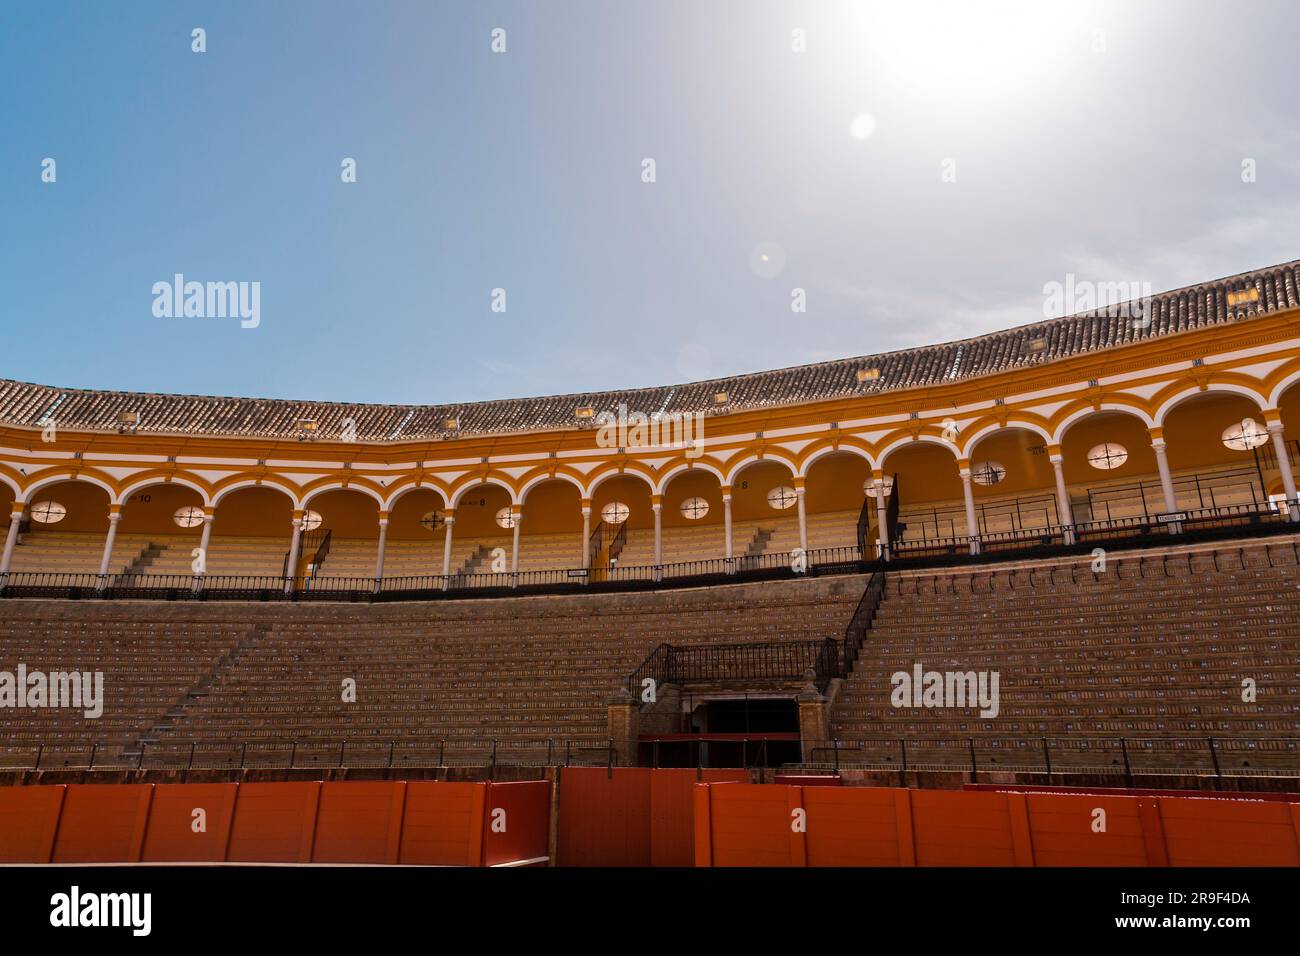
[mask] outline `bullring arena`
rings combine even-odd
[[[1300,565],[1300,263],[1290,262],[1112,307],[929,347],[660,388],[438,406],[385,406],[79,390],[11,381],[0,382],[0,496],[9,516],[1,563],[0,855],[8,863],[232,862],[578,866],[1295,865],[1299,861]]]

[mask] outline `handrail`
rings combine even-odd
[[[885,595],[885,572],[876,570],[872,575],[864,589],[863,594],[846,628],[843,640],[843,677],[851,673],[867,631],[871,628],[875,614]]]
[[[731,559],[717,558],[655,566],[634,566],[605,569],[568,568],[537,571],[384,577],[316,577],[287,579],[280,575],[99,574],[90,572],[11,571],[0,576],[0,597],[189,599],[394,601],[499,595],[518,592],[561,593],[578,589],[622,591],[779,579],[790,580],[809,575],[866,573],[891,568],[936,567],[1086,554],[1099,545],[1130,548],[1167,547],[1173,544],[1300,533],[1300,524],[1290,520],[1290,513],[1300,514],[1300,496],[1288,503],[1272,502],[1174,513],[978,535],[979,555],[970,554],[971,539],[963,536],[898,540],[888,562],[866,558],[857,547],[813,549],[797,561],[794,553],[767,553]]]

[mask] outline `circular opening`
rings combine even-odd
[[[603,521],[612,524],[620,524],[626,521],[630,513],[628,506],[621,502],[616,501],[606,504],[601,510],[601,516]]]
[[[1246,419],[1229,426],[1222,434],[1222,442],[1228,448],[1234,450],[1247,451],[1261,446],[1268,441],[1268,431],[1252,419]]]
[[[445,522],[444,517],[440,511],[430,511],[423,514],[419,520],[420,525],[431,531],[436,531],[443,527]]]
[[[316,529],[321,526],[323,520],[320,513],[310,510],[304,512],[301,526],[303,531],[311,531]]]
[[[972,479],[975,483],[988,486],[996,485],[1002,482],[1007,474],[1007,469],[999,462],[988,460],[976,464],[972,467],[971,474]]]
[[[709,511],[709,504],[706,499],[699,497],[691,497],[682,502],[680,509],[682,515],[689,520],[699,520],[705,517]]]
[[[202,508],[191,506],[187,506],[179,509],[174,513],[173,518],[174,523],[182,528],[191,528],[196,527],[202,524],[204,519],[204,513]]]
[[[781,485],[770,490],[767,495],[767,502],[774,510],[786,510],[796,505],[797,497],[795,489],[791,486]]]
[[[1111,470],[1121,467],[1129,458],[1126,447],[1116,443],[1106,442],[1093,447],[1087,454],[1087,461],[1093,467],[1100,470]]]
[[[516,522],[516,518],[509,505],[498,510],[495,516],[496,523],[504,529],[514,529]]]
[[[60,503],[51,500],[47,500],[33,504],[30,509],[32,521],[43,524],[55,524],[62,520],[67,514],[66,508]]]

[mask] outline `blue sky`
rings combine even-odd
[[[1150,282],[1156,291],[1300,257],[1300,69],[1293,56],[1300,15],[1284,3],[1252,3],[1246,21],[1236,3],[1058,3],[654,2],[159,2],[95,2],[0,5],[0,376],[67,386],[360,401],[434,403],[673,383],[941,341],[1041,319],[1044,283],[1065,279]],[[236,319],[156,318],[151,287],[179,272],[193,280],[261,282],[261,325],[243,330]],[[343,158],[357,159],[358,182],[340,181]],[[806,290],[807,313],[791,313],[791,289]],[[207,53],[191,52],[192,28],[206,29]],[[491,30],[506,29],[506,53],[491,52]],[[43,158],[56,159],[57,182],[41,182]],[[506,312],[491,311],[492,289],[506,289]],[[850,134],[859,115],[872,117],[865,140]],[[656,160],[656,182],[641,181],[644,158]],[[955,160],[956,182],[941,180],[943,160]],[[1242,182],[1242,161],[1255,163],[1256,181]]]

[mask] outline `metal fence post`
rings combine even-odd
[[[94,769],[94,764],[97,753],[98,743],[92,745],[88,768],[86,769]]]
[[[1221,789],[1221,770],[1219,762],[1214,737],[1207,738],[1214,769],[1216,790]]]
[[[1125,738],[1121,737],[1120,742],[1125,771],[1126,786],[1132,788],[1132,773]]]
[[[492,741],[492,746],[489,769],[489,780],[494,780],[495,771],[497,756],[497,741],[494,737]]]
[[[614,758],[613,738],[608,738],[607,747],[607,779],[612,779],[612,773]]]
[[[1050,778],[1051,772],[1051,766],[1048,740],[1045,736],[1042,738],[1043,752],[1045,763],[1046,773]]]
[[[900,786],[905,786],[905,776],[907,768],[907,763],[906,744],[904,738],[899,738],[901,761],[899,774]]]
[[[971,762],[972,782],[975,782],[974,778],[977,773],[977,767],[976,754],[973,739],[973,737],[968,739],[968,743]]]
[[[196,741],[192,741],[187,767],[187,770],[192,770],[196,746]]]
[[[142,769],[144,755],[146,747],[146,741],[141,741],[140,751],[137,764],[137,769]]]

